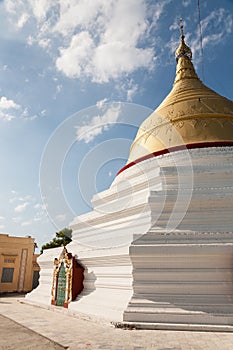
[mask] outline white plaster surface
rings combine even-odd
[[[147,160],[127,169],[118,175],[109,189],[93,196],[93,211],[75,218],[70,226],[73,231],[73,242],[67,246],[68,251],[76,255],[85,267],[85,280],[84,289],[76,301],[68,305],[71,310],[103,317],[113,321],[142,322],[164,324],[179,324],[233,325],[233,278],[232,274],[233,258],[233,151],[231,147],[214,147],[176,152]],[[53,258],[59,256],[59,249],[53,249],[43,254],[38,261],[42,269],[39,287],[25,298],[36,303],[49,304],[52,274]]]

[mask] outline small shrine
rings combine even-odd
[[[51,303],[52,305],[61,306],[68,308],[69,303],[77,298],[78,294],[80,294],[83,289],[84,272],[84,268],[76,259],[71,253],[68,253],[66,247],[64,247],[60,255],[59,259],[55,258],[54,261],[53,279],[52,284],[52,296]]]

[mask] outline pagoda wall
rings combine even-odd
[[[182,328],[184,323],[190,325],[231,325],[233,321],[232,314],[233,279],[232,275],[233,251],[233,237],[232,233],[233,221],[232,209],[233,205],[233,151],[231,147],[213,147],[186,151],[180,151],[148,159],[125,170],[118,175],[109,189],[94,196],[92,203],[94,208],[92,212],[79,216],[69,226],[73,230],[71,242],[66,249],[76,256],[85,268],[84,289],[76,301],[70,303],[69,310],[75,313],[82,313],[105,318],[116,322],[157,324],[162,328],[177,325]],[[40,258],[41,272],[40,286],[26,297],[28,301],[48,303],[49,284],[52,279],[53,256],[58,253],[50,252]]]

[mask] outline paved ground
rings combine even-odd
[[[62,308],[58,308],[58,311],[49,310],[29,305],[22,303],[23,299],[19,302],[17,297],[2,297],[0,300],[0,314],[5,317],[0,317],[0,349],[8,350],[47,349],[45,350],[68,348],[69,350],[84,349],[135,350],[151,349],[156,350],[233,350],[233,333],[201,332],[180,331],[142,330],[128,330],[116,329],[111,325],[103,321],[96,321],[87,317],[76,318],[64,313]]]
[[[0,350],[30,350],[34,349],[39,350],[61,350],[65,348],[61,346],[30,330],[21,325],[20,325],[9,319],[5,317],[0,315]]]

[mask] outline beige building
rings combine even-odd
[[[37,260],[38,254],[34,254],[34,239],[29,236],[25,237],[14,237],[7,234],[0,234],[0,293],[7,292],[26,292],[30,291],[37,286],[38,282],[39,272],[40,269]]]

